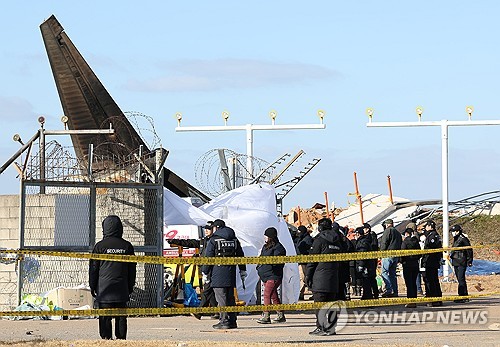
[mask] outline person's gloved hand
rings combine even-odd
[[[248,276],[246,271],[244,270],[240,270],[240,277],[242,281],[243,282],[244,282],[247,276]]]
[[[209,279],[207,274],[203,273],[202,274],[202,282],[206,284],[210,283],[210,279]]]

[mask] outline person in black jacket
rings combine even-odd
[[[125,308],[135,285],[136,275],[136,263],[128,262],[108,261],[91,259],[89,265],[89,283],[92,295],[94,296],[99,308]],[[110,215],[104,219],[102,223],[103,233],[103,240],[99,241],[94,247],[92,253],[101,254],[128,255],[134,255],[134,249],[131,243],[122,238],[123,232],[123,226],[119,217],[115,215]],[[112,339],[112,317],[106,316],[99,316],[99,332],[102,339]],[[115,334],[117,339],[126,339],[127,329],[127,316],[116,316],[115,319]]]
[[[202,268],[203,277],[210,281],[212,287],[219,307],[228,306],[235,306],[235,302],[234,289],[236,285],[236,265],[204,265]],[[239,241],[236,237],[234,230],[226,226],[224,220],[218,219],[211,224],[215,231],[208,242],[205,254],[206,257],[243,257],[244,254]],[[236,318],[236,312],[221,312],[219,322],[212,327],[215,329],[232,329],[237,328]],[[246,270],[246,264],[238,265],[240,272],[240,276],[243,283],[247,275]],[[209,280],[207,274],[211,274]]]
[[[401,262],[403,266],[403,275],[405,283],[407,290],[407,298],[417,298],[417,283],[416,279],[419,272],[419,263],[420,255],[401,256]],[[404,237],[401,248],[403,250],[420,250],[420,245],[419,240],[418,233],[413,231],[414,230],[410,228],[406,228],[404,233]],[[416,308],[416,303],[410,303],[404,306],[410,308]]]
[[[379,292],[377,280],[377,273],[378,259],[372,259],[372,262],[368,264],[371,265],[371,269],[369,269],[368,274],[372,293],[374,299],[378,299],[379,295]],[[364,234],[371,236],[371,251],[378,251],[379,247],[377,234],[371,229],[371,225],[368,223],[364,223],[363,228]]]
[[[442,297],[442,293],[439,281],[438,270],[441,266],[442,252],[432,253],[422,255],[422,264],[425,269],[425,279],[427,284],[426,297]],[[442,248],[442,244],[441,239],[436,230],[436,225],[434,221],[430,220],[425,223],[425,238],[424,249],[435,249]],[[427,304],[429,306],[442,306],[442,301],[438,301]]]
[[[308,255],[313,242],[313,238],[311,237],[309,232],[305,226],[303,225],[298,227],[298,232],[295,239],[294,238],[294,243],[297,255]],[[305,278],[306,267],[307,263],[299,263],[299,272],[301,285],[299,295],[299,300],[304,300],[304,295],[307,285]]]
[[[261,280],[264,284],[264,292],[263,296],[264,300],[264,305],[277,304],[281,304],[281,303],[278,293],[278,289],[281,285],[283,277],[283,272],[284,264],[259,264],[257,267],[258,274]],[[266,229],[264,233],[265,237],[265,243],[261,251],[260,256],[286,256],[286,251],[284,247],[279,241],[276,228],[271,227]],[[264,324],[271,324],[270,311],[264,311],[260,319],[257,320],[257,323]],[[277,317],[272,321],[278,323],[286,322],[286,319],[282,311],[277,311]]]
[[[198,248],[201,257],[205,257],[206,248],[208,241],[213,234],[213,230],[212,223],[214,222],[209,221],[204,227],[205,236],[202,240],[194,239],[173,239],[167,240],[171,246],[179,246],[187,248]],[[203,291],[201,295],[200,307],[205,307],[209,306],[213,307],[217,307],[217,302],[215,296],[214,291],[210,283],[210,274],[208,274],[204,280],[202,278],[203,286]],[[191,314],[197,319],[201,319],[201,314],[197,313]],[[219,314],[214,314],[211,318],[219,319]]]
[[[308,282],[308,287],[312,289],[314,302],[330,302],[335,300],[339,287],[339,266],[338,262],[314,262],[307,264],[306,275]],[[338,234],[332,230],[332,221],[328,218],[323,218],[318,221],[318,231],[320,232],[314,239],[310,254],[332,254],[341,252],[342,248]],[[321,324],[324,320],[319,317],[321,310],[316,310],[316,329],[310,332],[311,335],[325,336],[336,335],[335,328],[338,317],[336,312],[329,312],[326,324]]]
[[[374,294],[372,291],[371,278],[377,276],[373,273],[374,269],[373,263],[377,259],[365,259],[363,260],[356,260],[355,265],[357,277],[361,279],[362,285],[362,291],[361,300],[374,299]],[[368,252],[372,251],[372,239],[371,235],[367,234],[365,236],[365,227],[359,227],[355,229],[356,247],[356,252]],[[378,296],[378,289],[377,294]]]
[[[382,271],[381,275],[385,285],[385,291],[382,295],[382,297],[398,297],[398,288],[396,272],[398,261],[398,257],[387,257],[382,259]],[[392,219],[387,219],[384,223],[385,229],[380,240],[380,251],[391,250],[401,250],[402,237],[395,227]]]
[[[472,266],[473,260],[473,252],[472,248],[468,249],[452,251],[450,254],[451,261],[458,281],[458,296],[467,296],[468,294],[467,285],[465,275],[466,270],[467,266]],[[461,247],[470,246],[471,244],[467,236],[463,232],[461,225],[455,225],[451,228],[451,232],[454,238],[452,247]],[[469,301],[469,299],[459,299],[454,302],[460,303],[464,303]]]

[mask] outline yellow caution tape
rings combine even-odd
[[[314,310],[324,308],[327,304],[330,306],[336,305],[347,309],[368,307],[391,306],[413,303],[430,303],[438,301],[450,301],[466,299],[472,299],[500,295],[500,291],[482,294],[463,296],[428,297],[422,298],[393,298],[366,300],[323,302],[314,302],[291,304],[259,305],[239,306],[211,307],[157,308],[127,308],[105,309],[73,310],[41,311],[0,311],[0,317],[15,316],[29,317],[34,316],[145,316],[168,315],[178,315],[194,313],[204,314],[202,313],[211,314],[221,312],[251,312],[274,311],[293,311]]]
[[[500,246],[492,243],[492,245],[483,245],[419,250],[396,250],[346,253],[324,254],[285,256],[265,256],[243,257],[174,257],[152,256],[122,255],[52,251],[22,249],[24,250],[2,250],[1,253],[28,254],[42,256],[51,256],[111,261],[132,262],[155,264],[184,264],[207,265],[228,265],[251,264],[272,264],[295,263],[328,262],[373,259],[392,257],[397,257],[435,253],[445,252],[457,250],[485,248],[495,248]]]

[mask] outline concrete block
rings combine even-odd
[[[3,284],[12,282],[10,280],[9,272],[7,271],[0,271],[0,288],[2,285]]]
[[[1,290],[4,289],[0,287],[0,309],[3,311],[10,311],[16,308],[17,306],[17,291],[12,293],[13,292],[6,292]]]
[[[18,241],[19,239],[19,230],[9,229],[9,238],[10,240],[14,240]]]
[[[0,228],[0,240],[6,240],[10,239],[10,229],[6,229],[2,228],[1,230]]]
[[[0,206],[0,219],[4,219],[9,218],[9,207],[5,206]]]
[[[15,249],[19,247],[19,244],[17,240],[2,240],[2,247],[3,247],[7,249]]]
[[[0,227],[3,229],[18,229],[19,227],[19,223],[18,219],[10,218],[1,218],[0,221]]]
[[[55,206],[55,199],[56,195],[53,195],[46,194],[42,195],[39,195],[39,206],[44,206],[42,207],[51,206]]]
[[[19,195],[0,195],[0,207],[19,207]]]
[[[19,219],[20,211],[19,206],[11,206],[13,207],[8,207],[9,214],[9,218]]]

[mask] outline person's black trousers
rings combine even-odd
[[[208,306],[213,307],[217,307],[217,302],[216,300],[214,291],[210,284],[211,283],[205,283],[203,286],[203,293],[201,294],[200,307],[206,307]]]
[[[465,275],[466,271],[466,266],[454,266],[455,274],[457,278],[458,282],[458,295],[461,296],[466,296],[468,295],[468,291],[467,286]]]
[[[112,328],[112,319],[115,318],[115,333],[116,339],[121,339],[125,340],[127,332],[127,316],[119,316],[115,317],[107,316],[99,316],[99,332],[102,339],[113,339]],[[101,309],[110,308],[127,308],[127,302],[118,302],[116,303],[98,303],[98,307]]]
[[[362,294],[361,299],[373,299],[374,297],[374,295],[372,291],[372,287],[371,278],[367,276],[363,276],[361,279],[362,283]]]
[[[438,268],[426,268],[425,272],[426,274],[426,279],[428,287],[428,291],[426,294],[427,297],[442,297],[442,293],[439,281],[438,274]]]
[[[314,302],[328,302],[335,301],[337,296],[337,293],[325,292],[313,292],[313,296]],[[319,322],[318,316],[320,313],[320,311],[324,311],[319,309],[315,311],[316,319],[316,327],[322,329],[323,331],[323,328]],[[336,318],[333,319],[336,321]]]
[[[407,298],[417,298],[417,286],[416,281],[419,271],[418,267],[411,267],[403,266],[403,275],[407,291]]]
[[[235,303],[234,288],[232,287],[224,287],[220,288],[213,288],[218,306],[222,307],[227,306],[234,306],[237,304]],[[221,312],[219,322],[222,324],[236,324],[237,317],[235,312]]]

